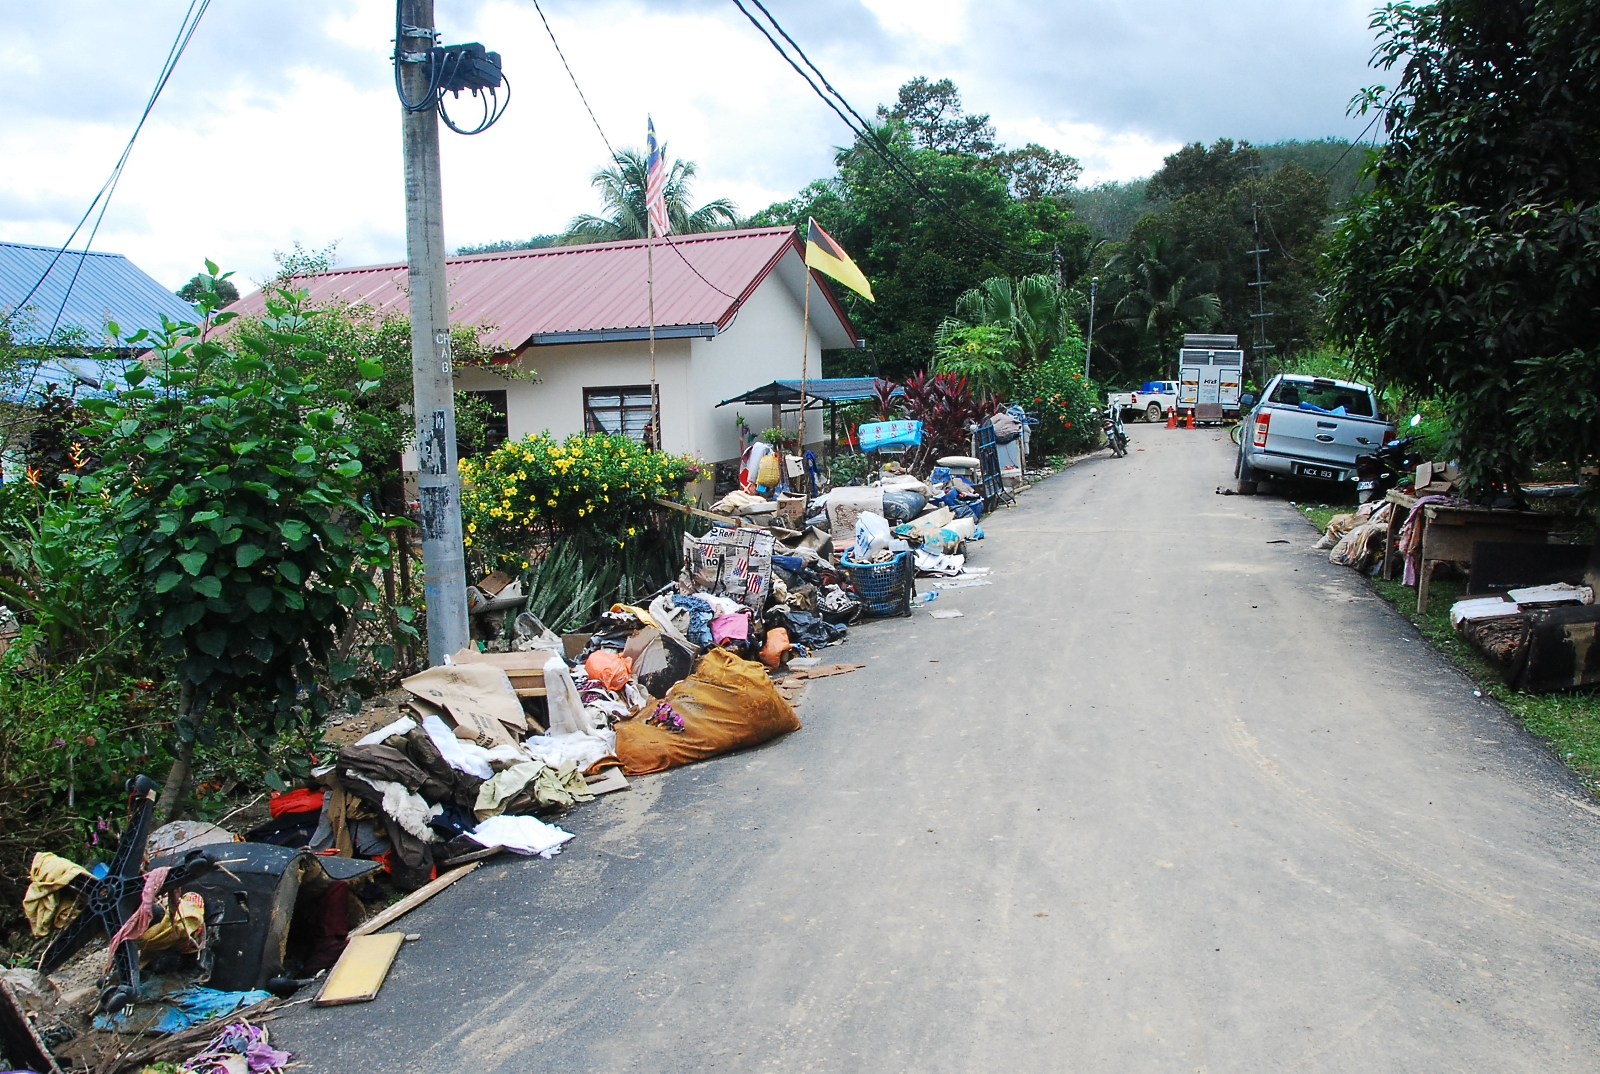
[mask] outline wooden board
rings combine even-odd
[[[352,934],[348,944],[328,976],[313,1005],[326,1006],[371,1001],[376,997],[404,941],[403,932],[359,935]]]
[[[445,873],[361,924],[350,932],[351,938],[376,932],[427,901],[478,867],[479,862],[473,861]]]

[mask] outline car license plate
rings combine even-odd
[[[1375,486],[1375,481],[1371,480],[1359,481],[1357,487],[1359,491],[1367,491],[1373,489]]]
[[[1340,479],[1342,472],[1333,468],[1300,464],[1295,464],[1294,473],[1299,476],[1332,481]]]

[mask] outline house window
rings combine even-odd
[[[591,433],[621,433],[641,442],[647,441],[646,431],[652,419],[651,389],[650,385],[584,388],[584,431]]]
[[[459,457],[468,458],[477,457],[493,451],[509,438],[508,405],[507,391],[502,390],[458,391],[457,424],[457,452]]]

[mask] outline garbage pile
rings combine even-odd
[[[861,665],[821,662],[863,618],[909,615],[948,587],[988,584],[984,570],[967,567],[967,543],[982,539],[983,498],[973,481],[943,465],[925,482],[890,463],[869,487],[840,488],[813,500],[755,482],[717,502],[708,533],[684,537],[681,577],[638,605],[614,604],[581,632],[557,635],[505,594],[508,579],[488,577],[474,587],[480,601],[514,616],[501,644],[471,646],[401,683],[400,693],[363,710],[366,719],[334,718],[323,737],[329,751],[302,785],[271,795],[266,816],[239,833],[209,822],[181,821],[151,830],[157,785],[143,776],[129,783],[130,821],[112,861],[90,869],[51,854],[36,855],[25,905],[35,935],[50,940],[40,967],[0,988],[0,1051],[16,1068],[53,1069],[49,1050],[99,1066],[119,1035],[167,1035],[159,1059],[184,1062],[183,1070],[277,1070],[290,1058],[269,1045],[262,1014],[305,989],[319,1006],[374,999],[408,935],[385,928],[493,855],[507,852],[550,859],[574,836],[557,823],[572,808],[628,786],[628,780],[766,742],[801,727],[793,706],[799,682],[858,670]],[[932,591],[918,595],[916,577],[934,578]],[[978,460],[958,457],[945,462],[973,470]]]

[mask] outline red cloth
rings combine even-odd
[[[317,812],[322,808],[325,792],[300,788],[284,793],[272,795],[269,804],[270,815],[275,819],[287,813]]]

